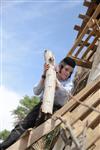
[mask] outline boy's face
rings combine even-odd
[[[60,75],[61,79],[64,80],[68,79],[68,78],[71,74],[73,72],[73,68],[69,65],[66,64],[61,70]]]

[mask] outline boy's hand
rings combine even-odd
[[[45,62],[44,67],[43,74],[42,75],[42,79],[45,79],[46,77],[46,72],[49,68],[50,67],[48,63],[47,65]]]
[[[43,76],[44,75],[46,75],[46,71],[49,69],[50,65],[45,63],[44,66]]]

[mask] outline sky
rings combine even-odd
[[[71,48],[75,40],[77,33],[78,32],[73,29],[75,24],[79,24],[80,26],[82,20],[78,18],[79,13],[85,14],[87,8],[83,6],[83,0],[24,0],[1,0],[0,3],[0,131],[6,128],[6,129],[11,130],[13,127],[13,117],[10,112],[15,109],[18,105],[20,99],[26,95],[33,96],[33,87],[39,80],[43,70],[44,58],[44,49],[48,49],[52,51],[56,59],[56,63],[57,63],[66,56],[68,52]]]

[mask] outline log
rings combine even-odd
[[[45,50],[44,56],[45,58],[45,62],[47,65],[48,63],[50,67],[49,68],[46,73],[45,85],[43,98],[42,111],[42,112],[48,114],[46,113],[52,114],[53,110],[54,98],[55,92],[56,82],[56,78],[55,63],[55,59],[51,51]]]

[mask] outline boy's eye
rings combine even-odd
[[[65,67],[65,71],[68,71],[67,67],[66,69]]]

